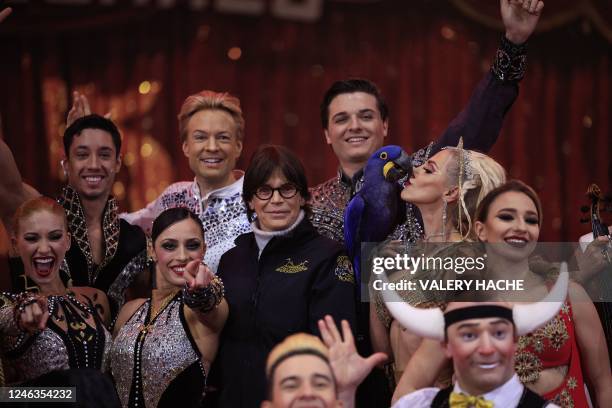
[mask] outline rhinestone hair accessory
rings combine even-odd
[[[466,236],[468,235],[471,228],[471,218],[465,203],[465,196],[466,190],[463,183],[474,180],[474,171],[471,162],[471,156],[469,151],[463,148],[463,137],[460,137],[457,147],[459,154],[459,178],[458,182],[459,192],[458,219],[459,232],[462,240],[465,239],[463,232],[462,213],[463,211],[468,221],[468,229]]]
[[[471,151],[464,149],[463,137],[460,137],[457,147],[447,146],[441,149],[443,150],[452,149],[458,151],[458,166],[459,164],[458,180],[459,198],[458,196],[459,205],[457,206],[458,210],[458,226],[461,240],[464,240],[469,234],[471,227],[471,218],[465,202],[465,195],[467,191],[477,186],[472,183],[475,179],[476,172],[475,172],[472,164]],[[468,223],[467,233],[464,236],[463,229],[462,216],[464,213]],[[466,186],[467,182],[471,185]]]

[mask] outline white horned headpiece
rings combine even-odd
[[[412,306],[405,302],[393,291],[384,291],[383,296],[386,306],[391,314],[403,327],[420,336],[441,341],[445,339],[446,330],[451,324],[465,320],[478,318],[501,317],[513,323],[517,337],[532,332],[546,324],[550,320],[559,312],[567,295],[569,278],[566,263],[562,263],[557,281],[548,294],[538,302],[526,304],[516,304],[512,307],[488,304],[474,305],[451,310],[445,313],[439,308],[420,309]],[[383,279],[387,278],[383,275]]]

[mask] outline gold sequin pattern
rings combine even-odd
[[[569,314],[570,310],[568,305],[565,302],[560,313],[543,327],[532,333],[519,337],[517,345],[517,353],[515,361],[515,368],[520,379],[524,383],[533,383],[538,380],[542,369],[542,363],[538,355],[527,351],[526,348],[531,347],[538,353],[542,353],[545,349],[547,345],[557,351],[561,349],[569,339],[569,334],[567,328],[563,319],[562,314]]]
[[[556,396],[551,402],[552,402],[558,405],[562,408],[575,408],[575,404],[573,399],[570,393],[567,389],[563,389],[563,391]]]
[[[88,235],[86,222],[79,196],[77,192],[69,185],[63,189],[58,201],[64,208],[67,218],[71,235],[86,259],[88,267],[88,280],[90,286],[94,286],[99,273],[114,257],[118,248],[120,227],[120,222],[117,213],[118,208],[117,203],[114,197],[110,196],[104,209],[102,226],[104,238],[105,248],[104,258],[100,265],[96,265],[93,259]]]
[[[515,354],[515,370],[520,378],[521,382],[525,384],[534,383],[539,379],[540,373],[542,369],[542,365],[540,359],[534,354],[526,351],[522,351]]]

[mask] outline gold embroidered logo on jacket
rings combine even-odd
[[[334,273],[336,277],[339,281],[351,283],[355,283],[355,279],[354,272],[351,261],[349,259],[346,255],[342,255],[337,258]]]
[[[305,271],[309,270],[307,266],[309,261],[307,260],[304,261],[298,264],[294,264],[292,260],[289,258],[287,258],[287,262],[283,265],[277,268],[276,271],[278,272],[291,274]]]

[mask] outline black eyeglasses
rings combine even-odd
[[[295,184],[287,183],[277,188],[273,188],[267,185],[262,186],[258,188],[255,192],[256,197],[262,200],[267,200],[271,199],[275,191],[278,191],[281,197],[285,199],[289,199],[293,197],[297,194],[298,190]]]

